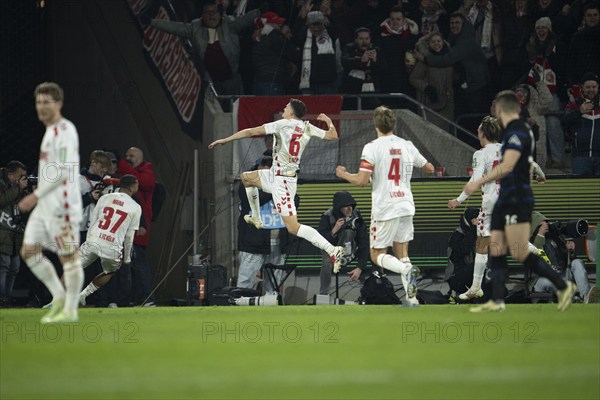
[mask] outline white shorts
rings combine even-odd
[[[491,218],[494,205],[493,203],[491,206],[484,204],[483,203],[477,218],[477,235],[480,237],[490,237],[491,235],[490,226],[491,228]]]
[[[376,249],[387,248],[392,246],[394,242],[403,243],[413,240],[414,235],[413,216],[406,216],[384,221],[371,220],[370,231],[370,247]]]
[[[79,254],[83,268],[85,268],[93,263],[96,259],[100,258],[103,272],[108,273],[112,273],[118,270],[121,264],[121,253],[111,249],[106,249],[92,242],[84,242],[79,249]]]
[[[270,169],[257,170],[259,176],[263,192],[272,193],[273,202],[279,214],[283,216],[292,216],[296,215],[296,210],[294,200],[296,193],[297,181],[297,177],[276,176]]]
[[[33,246],[40,245],[45,249],[51,251],[60,256],[72,254],[76,252],[79,246],[79,221],[68,221],[65,217],[45,216],[40,208],[34,209],[29,218],[24,233],[23,244]]]

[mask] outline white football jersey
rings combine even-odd
[[[495,166],[499,164],[501,156],[501,143],[489,143],[481,149],[477,151],[473,154],[472,164],[473,172],[470,181],[475,181],[482,177],[483,174],[489,174]],[[500,181],[488,182],[482,186],[482,206],[486,206],[483,208],[489,208],[493,206],[497,200],[500,188]]]
[[[364,146],[362,153],[360,169],[372,173],[372,219],[384,221],[399,217],[412,215],[416,214],[410,182],[414,168],[421,168],[428,162],[416,148],[413,143],[394,135],[380,137]]]
[[[315,136],[321,139],[325,136],[326,132],[306,121],[295,119],[283,119],[269,123],[263,125],[267,134],[272,134],[274,139],[273,144],[273,162],[271,170],[276,175],[280,175],[293,176],[299,168],[301,156],[306,147],[311,137]]]
[[[97,253],[103,258],[115,258],[113,254],[120,254],[123,249],[123,245],[126,235],[134,235],[135,231],[139,229],[140,220],[142,211],[140,205],[127,194],[118,192],[107,194],[100,197],[92,214],[90,225],[87,235],[86,243],[99,246],[102,250],[102,255]]]
[[[40,208],[40,215],[51,215],[57,217],[67,217],[70,222],[77,224],[82,220],[82,206],[79,179],[80,160],[79,155],[79,143],[77,130],[70,120],[63,118],[47,128],[41,144],[38,168],[38,186],[35,193],[38,197],[36,208]]]

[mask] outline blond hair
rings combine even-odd
[[[375,126],[380,132],[384,133],[388,133],[393,131],[395,127],[396,123],[396,116],[392,110],[385,106],[378,106],[374,111],[373,118]]]

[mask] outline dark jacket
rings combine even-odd
[[[600,25],[592,28],[586,28],[574,34],[571,41],[569,49],[569,54],[567,60],[567,73],[571,83],[578,83],[584,74],[588,72],[592,72],[596,74],[600,74]]]
[[[290,41],[285,38],[279,30],[274,29],[267,35],[261,36],[259,41],[253,44],[252,52],[253,64],[254,82],[259,83],[274,83],[284,85],[289,81],[290,77],[288,70],[288,63],[299,61],[300,57],[300,53],[296,46]]]
[[[271,230],[267,229],[257,229],[252,225],[245,222],[244,218],[250,211],[250,207],[245,188],[244,186],[240,184],[239,192],[240,204],[240,215],[238,219],[238,250],[255,254],[270,254],[271,250],[270,237],[271,239]],[[279,230],[279,243],[281,254],[285,254],[288,245],[290,241],[289,235],[285,227]],[[272,200],[272,195],[259,190],[259,202],[261,206]],[[297,208],[299,205],[299,198],[296,194],[295,202]]]
[[[119,175],[131,174],[137,177],[139,185],[137,195],[142,211],[146,232],[144,235],[134,235],[134,244],[139,245],[143,247],[147,247],[149,243],[149,237],[152,218],[152,197],[156,182],[156,177],[151,163],[144,161],[135,168],[125,160],[120,160],[118,163],[117,171]]]
[[[457,64],[460,64],[464,70],[467,87],[466,92],[472,92],[481,89],[489,84],[490,78],[486,60],[480,45],[475,39],[475,34],[473,26],[467,21],[464,21],[461,33],[450,41],[452,47],[448,53],[443,55],[430,55],[425,58],[426,63],[430,66],[437,67],[445,67]]]
[[[567,105],[565,109],[566,112],[563,118],[563,124],[574,132],[574,140],[573,157],[600,157],[600,115],[599,94],[593,100],[594,108],[589,112],[584,115],[580,111],[580,107],[584,100],[582,97],[578,98],[573,102]]]
[[[357,266],[363,270],[367,267],[367,263],[369,256],[369,239],[367,227],[361,215],[360,211],[356,206],[356,202],[350,193],[346,191],[339,191],[334,194],[332,207],[322,214],[318,228],[318,232],[333,245],[339,245],[343,246],[347,237],[353,237],[353,252],[354,256],[357,260]],[[333,236],[331,231],[337,220],[345,217],[340,213],[340,208],[348,205],[353,205],[353,213],[348,222]]]
[[[17,224],[13,211],[16,204],[25,195],[18,185],[11,185],[8,180],[5,168],[0,168],[0,217],[2,217],[2,222],[0,222],[0,253],[8,255],[18,254],[22,244],[24,227],[11,229],[9,225],[15,227]],[[10,224],[7,223],[10,218]]]
[[[369,60],[367,63],[362,62],[361,58],[364,52],[353,42],[345,46],[341,61],[344,71],[344,76],[342,86],[339,92],[344,93],[353,94],[362,92],[363,83],[372,83],[374,87],[374,92],[379,92],[379,53],[376,61]],[[354,70],[361,71],[365,73],[365,79],[361,79],[349,74]]]
[[[448,261],[444,278],[449,284],[452,290],[459,292],[463,291],[465,287],[471,284],[475,257],[475,246],[477,235],[476,226],[471,223],[472,218],[477,217],[480,209],[472,207],[466,209],[460,219],[459,227],[450,235],[447,249]]]

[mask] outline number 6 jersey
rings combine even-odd
[[[90,222],[90,227],[87,234],[86,243],[92,243],[104,249],[103,254],[121,254],[126,236],[132,241],[135,231],[139,229],[140,220],[142,211],[140,205],[127,194],[116,192],[104,195],[99,199],[93,211]],[[126,250],[130,250],[131,243],[128,243]],[[99,255],[104,258],[112,258],[112,256],[106,257]],[[128,259],[128,253],[124,258]]]
[[[414,167],[421,168],[428,162],[416,148],[413,143],[394,135],[386,135],[366,144],[363,149],[361,159],[360,170],[372,172],[372,219],[382,221],[415,214],[415,209],[410,182]]]
[[[263,126],[267,135],[272,134],[274,139],[273,144],[273,163],[271,169],[275,175],[294,176],[299,168],[300,158],[308,143],[311,137],[315,136],[321,139],[325,136],[326,132],[306,121],[295,119],[282,119],[277,121],[265,124]]]

